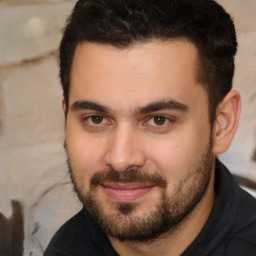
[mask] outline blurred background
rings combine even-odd
[[[72,190],[67,171],[63,147],[64,129],[64,120],[61,107],[62,93],[59,82],[58,73],[57,49],[61,38],[61,32],[67,17],[74,5],[75,0],[0,0],[0,255],[25,256],[41,256],[51,237],[62,224],[79,210],[81,206]],[[239,127],[235,138],[229,150],[219,157],[231,170],[237,177],[240,183],[252,194],[256,197],[255,183],[256,179],[256,14],[256,0],[218,0],[232,16],[236,25],[239,45],[236,61],[236,70],[234,82],[234,88],[240,91],[242,96],[242,112]]]

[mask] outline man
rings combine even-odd
[[[221,6],[212,0],[79,0],[76,5],[66,27],[60,48],[60,75],[64,93],[63,107],[66,119],[66,132],[65,145],[72,182],[84,209],[65,224],[55,235],[45,252],[45,256],[78,256],[117,255],[125,256],[176,255],[233,255],[256,256],[256,200],[244,191],[235,183],[231,174],[215,157],[228,149],[237,128],[240,109],[240,97],[237,91],[231,90],[237,44],[234,26],[230,17]]]

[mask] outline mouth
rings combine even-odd
[[[148,185],[136,183],[107,183],[107,182],[102,184],[102,187],[104,192],[108,197],[114,201],[123,202],[132,202],[142,197],[151,191],[155,186],[156,185]]]

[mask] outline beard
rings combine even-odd
[[[148,174],[146,171],[138,169],[131,169],[123,172],[119,172],[113,169],[106,170],[97,172],[91,177],[89,191],[86,193],[83,192],[83,184],[79,184],[78,180],[75,175],[76,171],[72,167],[72,163],[68,156],[68,150],[66,148],[69,171],[75,192],[82,203],[84,208],[87,212],[95,224],[107,235],[122,241],[127,241],[140,243],[151,242],[172,231],[179,226],[186,217],[188,217],[195,207],[201,200],[205,194],[210,181],[214,158],[212,151],[212,141],[211,138],[205,154],[201,155],[194,163],[186,175],[179,183],[171,194],[167,194],[167,180],[156,171],[152,174]],[[102,183],[107,182],[112,182],[131,183],[136,182],[153,184],[160,189],[160,196],[157,203],[151,208],[146,210],[142,213],[139,213],[140,203],[130,203],[113,202],[109,205],[111,212],[106,210],[105,202],[99,195],[98,190]]]

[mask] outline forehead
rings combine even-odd
[[[165,97],[172,98],[178,101],[183,101],[199,92],[202,93],[202,87],[198,85],[196,77],[197,57],[197,51],[195,46],[191,43],[182,39],[177,39],[169,41],[156,41],[145,43],[136,44],[127,48],[116,48],[115,46],[85,42],[78,45],[75,51],[71,72],[70,95],[70,103],[80,100],[89,100],[98,102],[104,105],[110,105],[119,104],[120,107],[125,104],[128,106],[134,104],[148,104],[152,101],[161,100]]]

